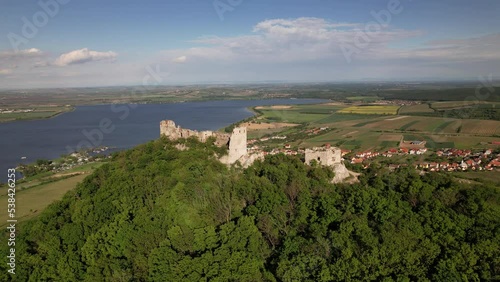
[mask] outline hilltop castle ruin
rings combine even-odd
[[[160,135],[168,137],[170,140],[174,140],[188,138],[193,136],[202,142],[206,142],[211,137],[215,138],[214,144],[221,147],[226,145],[228,148],[228,155],[224,156],[220,159],[221,162],[227,164],[233,164],[239,161],[243,165],[247,164],[249,161],[253,162],[247,153],[247,129],[244,127],[236,127],[231,134],[209,131],[199,131],[181,128],[180,126],[176,126],[175,122],[171,120],[165,120],[160,122]]]
[[[228,149],[228,155],[222,156],[219,160],[223,163],[229,165],[239,162],[245,168],[249,166],[257,160],[263,160],[266,153],[262,151],[249,154],[247,150],[247,131],[246,127],[238,127],[234,128],[231,134],[211,131],[199,131],[181,128],[180,126],[176,126],[175,122],[171,120],[165,120],[160,122],[160,135],[165,136],[171,140],[186,139],[184,138],[195,137],[200,141],[205,142],[211,137],[215,138],[214,144],[221,147],[226,146]],[[305,150],[305,164],[310,165],[312,161],[316,161],[319,165],[331,167],[335,173],[335,178],[331,181],[334,183],[339,183],[352,176],[356,176],[351,171],[350,173],[342,162],[341,149],[327,145],[323,147],[317,147]]]

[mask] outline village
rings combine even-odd
[[[399,148],[392,148],[380,151],[375,150],[353,151],[341,148],[342,161],[354,165],[358,165],[365,169],[369,167],[371,162],[376,159],[391,159],[395,157],[400,157],[422,156],[418,160],[411,164],[398,162],[391,163],[387,166],[393,170],[400,167],[409,165],[417,169],[424,171],[438,172],[443,171],[449,172],[458,171],[493,171],[500,168],[500,152],[490,149],[477,150],[475,151],[452,148],[448,148],[432,151],[425,147],[426,141],[406,141],[401,139]],[[268,146],[264,142],[276,140],[287,141],[287,136],[277,135],[275,136],[268,136],[258,139],[251,139],[247,141],[249,153],[261,153],[265,155],[273,155],[282,153],[286,155],[304,155],[307,148],[299,148],[293,149],[291,144],[285,143],[282,147]],[[329,129],[326,127],[322,128],[316,128],[306,131],[307,134],[316,134]],[[327,142],[324,147],[329,148],[331,145]]]

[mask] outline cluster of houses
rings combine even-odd
[[[380,156],[387,157],[391,157],[397,155],[421,155],[427,152],[427,148],[406,148],[402,147],[404,148],[393,148],[381,153],[374,151],[369,150],[367,151],[356,153],[354,157],[351,158],[351,163],[354,164],[361,164],[366,160],[367,160]]]
[[[253,144],[259,141],[262,142],[268,141],[271,140],[284,140],[288,137],[286,136],[273,136],[269,137],[263,137],[259,139],[252,139],[247,141],[247,144]]]
[[[470,150],[463,150],[451,148],[437,151],[436,155],[440,157],[447,157],[448,159],[457,158],[462,158],[462,161],[460,163],[456,162],[449,163],[445,162],[440,163],[436,168],[436,164],[432,163],[429,164],[429,169],[432,170],[433,169],[437,171],[437,169],[452,171],[463,170],[486,170],[491,171],[496,168],[500,168],[500,154],[494,155],[492,149],[487,149],[483,151],[479,152],[473,152]]]
[[[436,152],[436,155],[440,157],[444,156],[447,157],[467,157],[471,155],[473,151],[469,150],[464,150],[452,148],[450,148],[448,149],[440,150]],[[490,150],[486,150],[484,153],[487,155],[491,154],[493,152]]]
[[[329,128],[329,127],[321,127],[317,128],[313,128],[305,131],[306,134],[311,135],[316,135],[323,131],[330,129]]]
[[[418,162],[414,164],[415,168],[428,171],[465,171],[469,170],[478,171],[491,171],[500,167],[500,154],[493,156],[493,151],[490,149],[475,153],[470,150],[465,150],[453,148],[438,150],[435,154],[439,157],[444,157],[449,159],[448,161],[434,162]],[[355,153],[352,157],[347,159],[352,164],[366,164],[368,160],[381,156],[386,157],[410,155],[424,155],[428,150],[425,146],[425,141],[419,144],[415,144],[416,141],[407,141],[399,148],[392,148],[382,152],[370,150]],[[283,148],[275,148],[269,151],[266,151],[255,143],[259,141],[266,141],[274,139],[285,140],[287,136],[274,136],[265,138],[248,140],[248,145],[253,145],[248,148],[249,153],[257,153],[261,152],[265,155],[272,155],[282,153],[286,155],[296,155],[305,153],[305,149],[292,150],[290,144],[285,144]],[[307,130],[306,133],[311,134],[316,134],[329,128],[315,128]],[[341,150],[342,159],[347,154],[352,152],[348,150]],[[400,164],[393,164],[388,168],[395,169],[401,166]],[[456,161],[456,158],[461,158],[461,161]]]
[[[500,155],[495,159],[489,160],[488,162],[484,162],[480,159],[472,159],[462,160],[460,163],[456,162],[424,162],[416,164],[414,168],[418,168],[430,171],[468,171],[466,170],[481,171],[485,170],[488,171],[492,171],[497,168],[500,168]]]
[[[493,151],[489,149],[479,152],[474,153],[470,150],[464,150],[452,148],[437,151],[436,154],[439,157],[447,157],[449,161],[436,162],[419,162],[415,163],[415,168],[430,171],[465,171],[469,170],[478,171],[491,171],[497,168],[500,168],[500,154],[493,156]],[[351,159],[351,164],[360,164],[367,163],[364,161],[380,156],[387,157],[391,157],[395,155],[421,155],[427,152],[427,148],[393,148],[382,153],[371,151],[357,152]],[[394,164],[390,165],[390,169],[394,169],[400,167],[401,165]],[[462,161],[450,161],[452,159],[456,159],[457,158],[462,158]]]

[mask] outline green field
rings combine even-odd
[[[434,113],[434,110],[430,108],[428,104],[417,104],[419,105],[414,105],[404,106],[400,108],[399,113],[399,114],[403,114],[422,113]]]
[[[497,135],[500,134],[500,121],[472,119],[465,120],[432,116],[417,116],[407,115],[389,116],[381,114],[390,109],[394,114],[398,106],[384,106],[378,105],[349,107],[338,104],[298,105],[287,108],[279,108],[263,107],[257,111],[262,114],[256,118],[257,121],[278,122],[290,122],[304,125],[301,127],[271,130],[253,131],[249,137],[255,138],[268,134],[292,135],[306,128],[324,127],[335,128],[335,130],[312,136],[304,135],[298,140],[291,140],[287,142],[297,147],[320,146],[326,143],[334,144],[343,148],[354,150],[377,149],[379,150],[397,146],[403,133],[406,140],[427,140],[427,148],[478,148],[495,147],[487,144],[493,141],[498,141]],[[358,110],[358,113],[344,113],[352,110]],[[421,104],[416,106],[427,106],[427,104]],[[364,114],[359,113],[360,109]]]
[[[55,201],[60,200],[65,193],[75,188],[78,183],[100,166],[105,163],[91,163],[76,167],[70,170],[65,171],[61,173],[45,173],[29,178],[19,180],[16,186],[16,219],[21,222],[34,217],[41,213],[47,206]],[[0,227],[5,225],[8,216],[6,209],[0,209]],[[4,186],[0,195],[0,202],[6,203],[8,198],[7,193],[8,191]]]
[[[369,120],[367,121],[366,121],[353,125],[353,127],[362,127],[366,125],[374,123],[379,122],[379,120]]]
[[[483,105],[494,104],[494,103],[485,102],[477,101],[471,101],[463,100],[465,101],[461,101],[441,102],[436,102],[431,104],[432,108],[439,110],[446,109],[453,109],[467,107]]]
[[[403,130],[402,131],[406,130],[417,123],[421,121],[416,120],[418,121],[412,121],[400,127],[399,130]]]
[[[374,102],[381,99],[377,96],[353,96],[351,97],[347,97],[347,100],[351,101],[364,102]]]
[[[399,108],[399,106],[387,105],[371,105],[369,106],[354,106],[346,108],[343,109],[338,112],[340,113],[361,114],[366,114],[387,115],[396,115]]]
[[[360,114],[339,114],[335,113],[318,121],[318,123],[323,124],[336,123],[346,121],[351,121],[355,120],[366,119],[366,115]]]
[[[59,114],[73,110],[73,107],[45,107],[41,108],[36,108],[33,112],[19,113],[0,113],[0,122],[5,122],[21,120],[31,120],[49,118],[53,117]]]
[[[262,115],[258,117],[260,121],[275,122],[300,123],[306,123],[318,121],[327,117],[331,115],[342,107],[327,105],[329,104],[322,104],[318,105],[300,105],[292,106],[289,108],[258,107],[254,110]]]
[[[454,176],[458,178],[470,179],[471,180],[476,180],[479,182],[490,181],[497,184],[500,183],[500,173],[496,173],[488,171],[468,171],[466,172],[459,172],[453,173]]]
[[[450,120],[452,121],[444,121],[432,126],[430,129],[431,132],[439,133],[444,131],[447,127],[456,122],[455,120]]]
[[[36,216],[50,204],[57,200],[61,199],[65,193],[75,188],[77,184],[83,180],[87,175],[82,174],[58,181],[19,191],[16,194],[16,219],[21,222]],[[0,214],[0,224],[5,225],[8,218],[6,209],[1,209]],[[4,191],[0,196],[0,202],[7,203],[8,196],[6,195],[7,189],[3,189]]]

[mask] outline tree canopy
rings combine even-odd
[[[392,172],[382,168],[367,169],[357,184],[330,184],[334,173],[327,168],[306,166],[298,157],[279,155],[271,156],[245,169],[229,168],[217,161],[220,149],[212,145],[191,140],[183,141],[189,150],[178,150],[175,143],[162,138],[130,150],[115,154],[112,161],[98,169],[61,200],[48,207],[40,216],[21,225],[16,241],[16,255],[18,263],[15,277],[7,273],[5,264],[1,264],[0,280],[31,281],[319,281],[381,280],[386,281],[474,281],[500,278],[500,194],[498,185],[481,183],[469,184],[460,183],[445,174],[427,174],[422,176],[412,169],[405,168]],[[0,255],[7,257],[7,246],[3,243]]]

